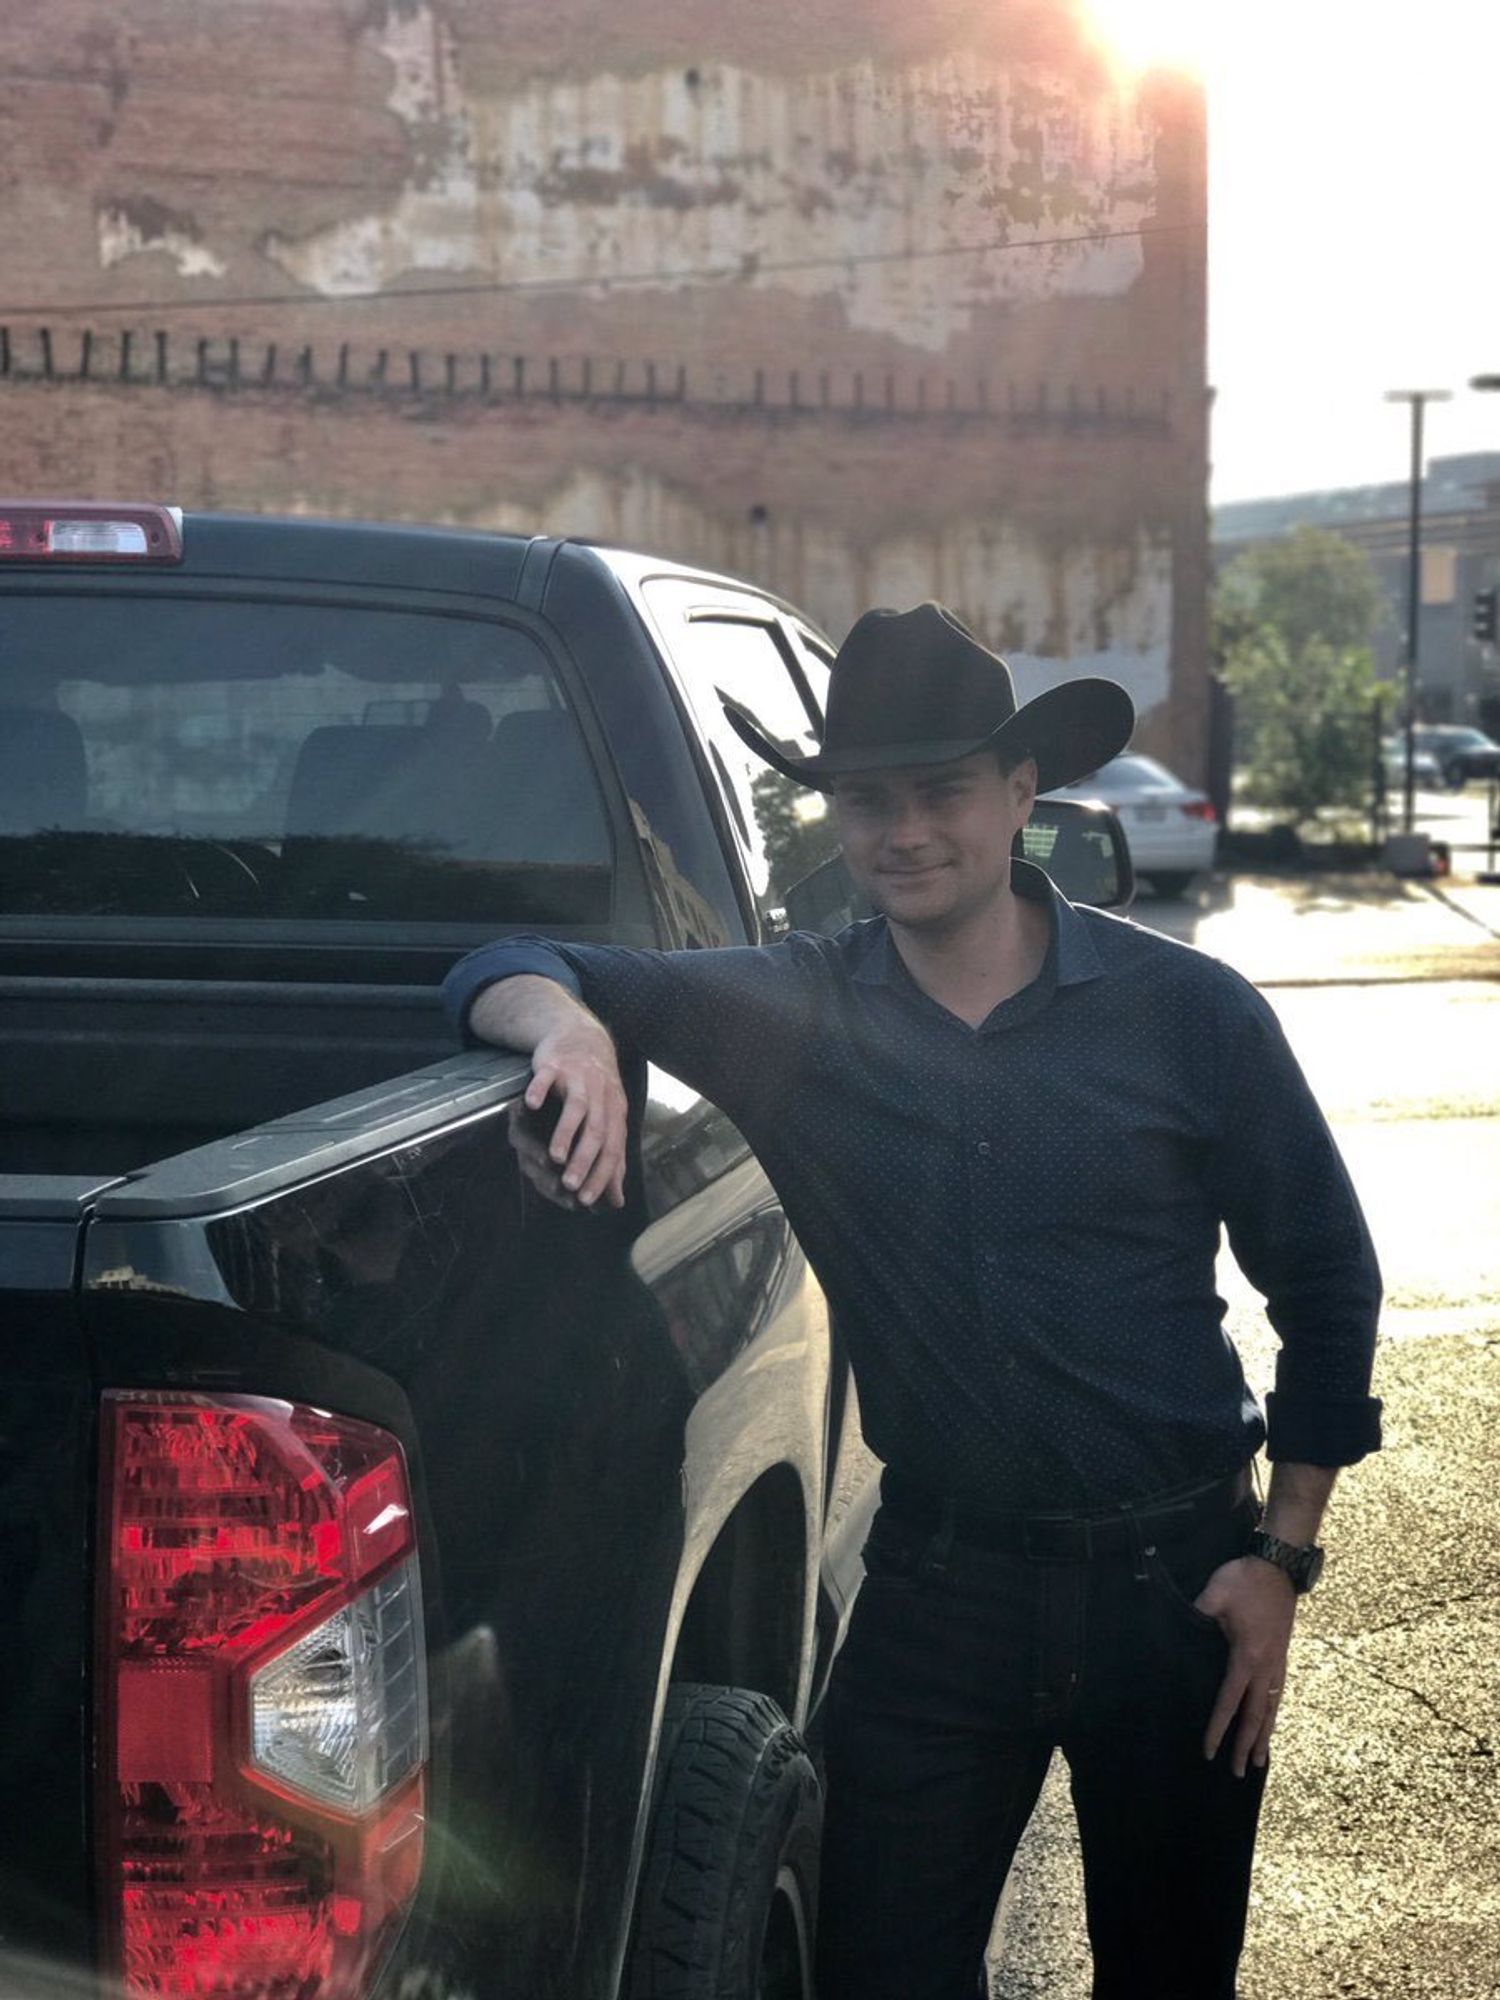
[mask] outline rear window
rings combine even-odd
[[[1479,729],[1461,726],[1425,728],[1414,730],[1414,739],[1420,746],[1439,751],[1470,750],[1489,750],[1498,746]]]
[[[0,915],[303,919],[342,923],[607,923],[612,902],[611,838],[595,772],[564,691],[541,649],[526,634],[487,620],[288,603],[130,596],[0,596]]]
[[[1177,786],[1177,781],[1166,768],[1150,758],[1137,753],[1123,753],[1070,789],[1083,790],[1093,783],[1102,781],[1113,789],[1127,790]]]

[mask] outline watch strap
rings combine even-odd
[[[1298,1594],[1306,1594],[1316,1583],[1323,1567],[1324,1551],[1316,1544],[1300,1545],[1287,1542],[1263,1529],[1258,1528],[1251,1533],[1248,1545],[1248,1553],[1281,1569],[1288,1577]]]

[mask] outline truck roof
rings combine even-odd
[[[449,527],[239,514],[191,513],[183,517],[183,570],[197,575],[242,576],[259,580],[382,581],[397,587],[512,596],[531,543],[542,538]]]
[[[547,566],[545,556],[567,547],[633,584],[659,571],[696,580],[709,589],[750,590],[785,614],[809,626],[804,613],[760,584],[656,553],[568,535],[528,535],[460,526],[221,512],[179,513],[182,555],[164,564],[158,554],[145,567],[205,578],[241,578],[257,582],[377,583],[399,589],[481,595],[513,600],[520,596],[528,558],[545,557],[535,571],[538,583]],[[136,564],[116,557],[97,564],[73,552],[64,561],[23,553],[0,536],[1,574],[109,573],[128,576]],[[122,513],[167,512],[156,502],[75,502],[44,498],[0,500],[0,525],[9,510],[102,516],[117,506]]]

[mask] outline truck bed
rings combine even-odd
[[[398,1075],[452,1053],[452,1041],[433,988],[164,979],[61,978],[23,975],[0,978],[0,1174],[115,1175]]]

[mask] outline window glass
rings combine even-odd
[[[662,579],[647,588],[731,802],[755,891],[764,908],[785,907],[786,891],[836,850],[837,840],[826,797],[779,774],[743,742],[726,719],[723,697],[750,714],[769,739],[793,756],[809,755],[818,749],[818,733],[771,624],[758,619],[751,601],[746,600],[747,617],[737,618],[729,607],[705,607],[702,589]]]
[[[372,922],[607,923],[611,911],[612,841],[594,770],[574,717],[544,655],[528,636],[488,621],[359,608],[204,599],[56,594],[0,598],[0,914],[232,917]]]
[[[820,716],[826,717],[828,688],[833,655],[820,640],[816,639],[801,626],[792,624],[789,629],[799,662],[817,706]]]

